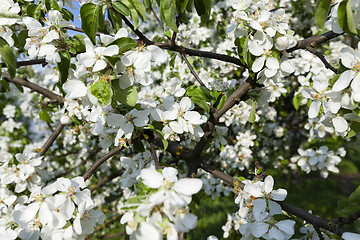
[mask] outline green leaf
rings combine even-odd
[[[134,5],[134,2],[131,0],[121,0],[122,3],[129,9],[130,13],[133,23],[135,29],[137,29],[137,24],[138,26],[139,20],[138,11],[136,9]]]
[[[160,9],[161,17],[169,28],[175,32],[179,32],[178,31],[175,18],[175,4],[174,0],[161,0],[160,3]]]
[[[114,100],[127,105],[132,106],[132,107],[136,105],[137,99],[138,97],[136,89],[134,86],[131,86],[125,89],[121,89],[119,86],[119,80],[116,79],[111,81],[111,85],[113,92],[113,98]]]
[[[87,3],[83,5],[82,5],[80,9],[81,23],[81,27],[85,33],[93,43],[95,46],[95,38],[99,23],[99,19],[100,4]]]
[[[343,208],[339,211],[341,216],[343,217],[347,217],[352,214],[360,210],[360,206],[355,205],[351,204],[349,205],[348,205]]]
[[[300,103],[302,99],[302,95],[300,94],[298,94],[294,96],[293,99],[293,105],[296,110],[298,110]]]
[[[211,97],[211,93],[205,88],[198,85],[192,85],[188,87],[186,91],[185,96],[190,97],[196,97],[202,99],[206,101],[209,101],[209,97]]]
[[[194,2],[195,8],[198,14],[201,18],[201,23],[204,24],[208,21],[210,16],[211,10],[212,1],[210,0],[194,0]]]
[[[176,5],[177,11],[181,13],[184,12],[185,9],[189,1],[190,0],[176,0]]]
[[[331,0],[317,0],[317,5],[315,13],[315,23],[319,28],[323,29],[326,20],[330,9]]]
[[[94,83],[90,86],[90,90],[91,94],[95,96],[98,100],[101,105],[105,106],[109,104],[111,100],[112,95],[112,91],[108,83],[101,79],[100,79]]]
[[[70,64],[71,60],[71,57],[68,51],[59,51],[59,56],[60,54],[61,61],[57,63],[58,69],[59,69],[60,81],[61,84],[65,83],[68,77],[69,73]]]
[[[0,54],[3,61],[6,65],[8,69],[9,75],[10,73],[10,77],[12,80],[15,76],[17,67],[17,61],[12,49],[5,40],[1,37],[0,38]]]
[[[198,106],[204,110],[208,113],[210,112],[210,108],[208,103],[203,99],[196,97],[190,97],[191,101]]]
[[[356,189],[353,193],[352,192],[348,199],[350,203],[360,203],[360,189]]]
[[[143,22],[144,20],[145,22],[146,14],[146,9],[142,1],[140,0],[132,0],[134,4],[135,8],[138,12]]]
[[[67,9],[63,8],[60,10],[60,11],[62,15],[63,18],[67,21],[74,21],[74,16],[72,12]]]
[[[346,0],[341,2],[338,8],[338,21],[341,28],[345,33],[357,35],[357,32],[354,21],[351,4],[351,1]]]
[[[137,42],[130,38],[126,37],[122,37],[117,39],[108,45],[112,45],[116,44],[119,48],[119,53],[122,53],[127,51],[132,48],[137,46]]]
[[[74,53],[72,54],[84,52],[86,51],[85,43],[84,45],[84,40],[85,36],[81,34],[77,34],[71,37],[67,40],[69,46],[69,52]]]
[[[50,117],[47,111],[46,110],[42,110],[39,114],[40,119],[48,123],[53,123],[53,122]]]
[[[124,4],[120,2],[117,1],[112,3],[115,10],[124,15],[124,16],[128,16],[130,15],[130,11],[128,7]]]
[[[108,9],[108,14],[109,20],[111,23],[116,33],[122,26],[122,19],[120,15],[118,14],[117,13],[117,12],[112,9]]]
[[[249,122],[252,123],[254,122],[256,118],[255,115],[256,109],[256,105],[255,101],[252,101],[252,107],[249,117]]]

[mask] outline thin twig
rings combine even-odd
[[[154,143],[152,142],[150,142],[151,153],[153,158],[155,162],[155,166],[156,170],[162,169],[162,166],[161,166],[157,157],[156,152],[154,147]]]
[[[47,63],[45,58],[41,59],[27,60],[22,61],[18,61],[16,65],[17,65],[18,68],[24,66],[28,66],[33,65],[42,64],[42,67],[44,67],[49,63]],[[7,67],[5,63],[1,63],[1,67],[4,68],[2,67]]]
[[[190,63],[186,57],[183,53],[180,53],[180,54],[182,58],[185,62],[189,69],[192,74],[201,86],[206,87],[204,83],[202,81],[198,75],[194,70]]]
[[[156,20],[162,29],[164,31],[165,31],[164,24],[163,23],[158,17],[151,5],[151,2],[149,8],[150,9],[154,16]]]
[[[320,228],[318,226],[314,225],[314,228],[318,235],[320,240],[324,240],[324,237],[321,231],[320,232]]]
[[[59,123],[55,129],[47,140],[42,147],[39,153],[41,157],[42,156],[43,156],[50,147],[60,134],[63,129],[65,125],[64,125],[61,123]]]
[[[90,187],[89,189],[92,193],[93,194],[101,187],[115,178],[122,175],[125,171],[125,169],[120,169],[108,176],[106,176],[100,180],[100,181],[96,183],[96,185]]]
[[[323,54],[317,51],[316,50],[316,49],[310,46],[307,46],[306,49],[307,50],[315,55],[322,61],[326,68],[331,70],[332,71],[336,74],[337,74],[337,69],[332,66],[325,58]]]
[[[109,152],[99,159],[95,161],[95,163],[87,170],[83,176],[84,180],[87,180],[95,171],[101,164],[113,156],[122,151],[123,147],[124,146],[118,146]]]
[[[31,82],[24,79],[23,78],[15,77],[12,80],[9,75],[4,73],[2,76],[6,81],[23,86],[24,86],[31,89],[33,91],[37,92],[50,99],[56,101],[61,104],[64,103],[64,98],[61,96],[56,94],[49,90]]]

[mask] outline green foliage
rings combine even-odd
[[[201,20],[201,24],[203,25],[207,23],[210,17],[211,10],[212,6],[212,1],[210,0],[194,0],[194,4],[197,14],[200,16]]]
[[[175,18],[175,8],[176,8],[174,0],[161,0],[160,3],[160,9],[161,17],[169,28],[175,32],[179,32],[178,31]]]
[[[323,29],[326,19],[327,19],[330,8],[331,0],[318,0],[315,14],[315,23],[319,28]]]
[[[124,4],[122,2],[116,1],[112,3],[114,9],[125,16],[129,16],[130,15],[130,11],[128,7]]]
[[[341,2],[338,8],[338,21],[341,28],[344,32],[349,34],[356,35],[357,33],[357,31],[355,25],[353,14],[352,10],[351,1],[347,0],[345,0]]]
[[[15,77],[17,66],[17,62],[16,58],[12,49],[5,40],[1,37],[0,38],[0,53],[2,61],[6,64],[10,77],[13,78]]]
[[[60,54],[61,61],[57,63],[57,66],[59,70],[59,77],[61,84],[65,83],[68,77],[69,73],[70,64],[71,60],[71,57],[68,51],[59,51],[59,56]]]
[[[82,5],[80,9],[81,23],[81,27],[84,32],[95,45],[95,41],[96,33],[99,27],[99,19],[101,7],[100,4],[87,3],[83,5]]]
[[[101,79],[100,79],[94,83],[90,86],[90,90],[91,94],[95,96],[98,99],[99,103],[105,106],[109,104],[111,100],[112,95],[112,91],[108,83]]]
[[[113,100],[117,101],[123,104],[125,104],[129,106],[135,106],[138,97],[136,89],[134,86],[131,86],[125,89],[121,89],[119,86],[119,81],[116,79],[111,81],[111,86],[113,93]]]
[[[114,45],[114,44],[118,46],[119,48],[119,53],[123,53],[127,51],[136,46],[137,46],[137,42],[130,38],[126,37],[122,37],[117,39],[108,45]]]
[[[50,117],[49,113],[44,109],[45,110],[42,110],[39,114],[40,119],[48,123],[53,123],[53,122]]]
[[[256,109],[256,105],[255,101],[252,101],[252,108],[250,112],[249,118],[249,122],[252,123],[254,122],[256,118],[255,117]]]

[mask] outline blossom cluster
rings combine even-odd
[[[138,192],[138,196],[134,197],[134,201],[129,200],[123,207],[126,212],[121,219],[121,223],[126,224],[126,233],[132,237],[139,240],[152,239],[163,239],[164,234],[169,239],[178,239],[178,232],[187,232],[196,227],[197,221],[197,216],[191,213],[188,204],[192,201],[192,196],[201,190],[203,184],[200,179],[196,179],[186,178],[178,179],[177,175],[178,171],[174,168],[168,167],[163,168],[160,172],[151,167],[142,169],[140,175],[141,183],[150,189],[150,194],[146,195],[142,195]]]
[[[300,167],[302,171],[308,173],[312,171],[320,170],[320,173],[322,177],[326,178],[330,172],[339,173],[339,169],[335,166],[341,162],[341,157],[343,157],[347,154],[344,148],[339,148],[337,152],[329,151],[329,148],[326,146],[322,146],[316,150],[310,148],[305,150],[299,148],[298,151],[299,155],[294,156],[291,158],[291,162],[296,164]]]
[[[243,180],[244,186],[242,190],[236,181],[235,188],[238,194],[234,202],[239,205],[239,211],[232,216],[229,213],[227,223],[223,227],[224,233],[224,237],[227,238],[231,229],[233,228],[241,233],[242,235],[241,239],[257,239],[261,238],[268,239],[275,239],[280,240],[291,239],[294,233],[294,227],[295,221],[289,219],[285,220],[276,220],[276,215],[283,214],[281,207],[277,201],[282,201],[286,198],[287,192],[285,189],[281,189],[273,190],[274,181],[271,176],[267,176],[263,182],[257,179],[252,181],[248,180]]]

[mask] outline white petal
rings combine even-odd
[[[272,191],[274,183],[274,180],[272,176],[267,176],[264,181],[263,189],[265,193],[270,193]]]
[[[271,193],[271,196],[273,200],[278,201],[282,201],[286,198],[287,194],[287,190],[285,189],[280,189],[282,188],[275,190],[274,189]]]
[[[265,61],[265,57],[263,56],[258,58],[254,61],[254,62],[252,66],[252,71],[254,72],[258,72],[263,68]]]
[[[151,188],[159,188],[163,183],[163,176],[153,168],[148,168],[146,169],[142,169],[140,175],[140,176],[143,180],[144,184]]]
[[[266,61],[266,67],[270,69],[279,69],[280,65],[279,67],[279,62],[276,58],[272,57],[268,57],[268,59]]]
[[[321,102],[319,101],[313,101],[310,106],[308,113],[309,118],[313,118],[317,117],[320,110]]]
[[[333,125],[336,131],[339,132],[345,132],[348,128],[348,124],[346,120],[342,117],[340,116],[338,116],[332,119],[333,123]]]
[[[355,72],[351,70],[346,70],[348,71],[343,72],[333,86],[332,90],[336,92],[340,91],[348,87],[351,80],[354,78]]]
[[[178,193],[188,196],[195,194],[201,190],[203,184],[201,180],[200,179],[190,178],[185,178],[181,179],[177,182],[176,182],[172,188],[173,189]]]

